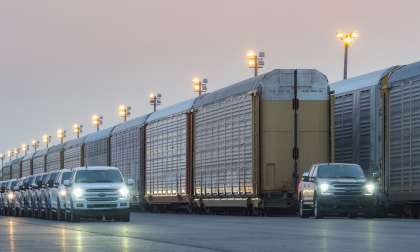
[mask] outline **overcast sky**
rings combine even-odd
[[[85,124],[85,134],[94,131],[89,121],[92,113],[104,115],[104,128],[116,124],[119,120],[117,113],[118,103],[131,104],[133,117],[144,114],[151,110],[146,98],[151,90],[163,93],[163,107],[193,97],[191,80],[194,75],[208,78],[210,91],[250,77],[252,73],[246,66],[244,54],[248,48],[266,51],[266,65],[263,71],[268,71],[274,68],[315,68],[326,74],[331,82],[338,80],[342,77],[343,47],[334,37],[337,30],[349,31],[356,30],[360,32],[360,37],[350,49],[350,62],[349,75],[353,76],[397,64],[403,64],[420,60],[420,0],[403,0],[391,2],[380,0],[302,0],[298,1],[266,0],[175,0],[131,0],[62,0],[12,1],[0,0],[0,98],[1,110],[0,153],[16,147],[47,132],[53,135],[54,143],[57,128],[67,128],[67,139],[74,138],[70,125],[76,122]]]

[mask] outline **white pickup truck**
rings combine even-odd
[[[65,198],[66,206],[65,214],[66,220],[76,222],[85,217],[107,217],[115,220],[126,221],[130,220],[129,200],[130,198],[128,186],[134,183],[133,179],[128,179],[126,184],[119,169],[115,167],[92,166],[90,167],[81,167],[72,169],[73,173],[70,180],[66,180],[62,183],[66,188],[67,192]]]

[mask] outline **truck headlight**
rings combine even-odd
[[[7,196],[9,200],[13,200],[15,196],[12,192],[9,192],[7,195]]]
[[[79,188],[74,188],[72,192],[75,197],[78,198],[82,197],[83,195],[83,190]]]
[[[325,183],[321,183],[319,186],[319,187],[321,194],[326,194],[328,192],[329,188],[329,184]]]
[[[121,187],[119,191],[121,196],[124,198],[127,198],[129,194],[129,191],[127,187],[126,186],[122,186],[124,187]]]
[[[376,187],[375,184],[371,183],[367,183],[365,186],[365,195],[373,195],[375,191]]]
[[[63,189],[59,191],[60,196],[62,196],[62,197],[66,196],[67,193],[66,190]]]

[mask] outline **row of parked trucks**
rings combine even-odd
[[[316,70],[304,69],[278,69],[132,120],[115,126],[8,162],[2,169],[3,180],[82,166],[114,166],[120,169],[124,177],[134,179],[131,204],[141,208],[184,208],[191,211],[195,209],[241,209],[259,212],[274,209],[296,209],[299,197],[297,190],[300,178],[313,164],[333,162],[360,164],[367,176],[374,176],[378,182],[378,201],[383,209],[403,209],[407,212],[417,212],[420,201],[420,162],[417,144],[420,140],[420,122],[417,118],[420,113],[420,62],[407,65],[394,67],[329,85],[326,76]]]

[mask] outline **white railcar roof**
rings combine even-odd
[[[196,98],[185,101],[176,104],[162,109],[150,114],[145,123],[149,123],[163,118],[167,118],[168,116],[172,115],[191,110],[196,99]]]
[[[112,126],[112,127],[107,128],[94,133],[92,133],[86,136],[85,143],[90,143],[107,138],[108,137],[111,135],[113,130],[116,126]]]
[[[418,62],[412,63],[401,67],[398,69],[391,75],[390,80],[391,84],[393,82],[397,82],[397,81],[409,79],[416,76],[420,76],[420,61]]]
[[[146,120],[149,115],[150,114],[138,117],[137,117],[126,122],[122,123],[115,127],[115,128],[112,133],[114,134],[120,132],[124,131],[131,128],[140,127],[145,124]]]

